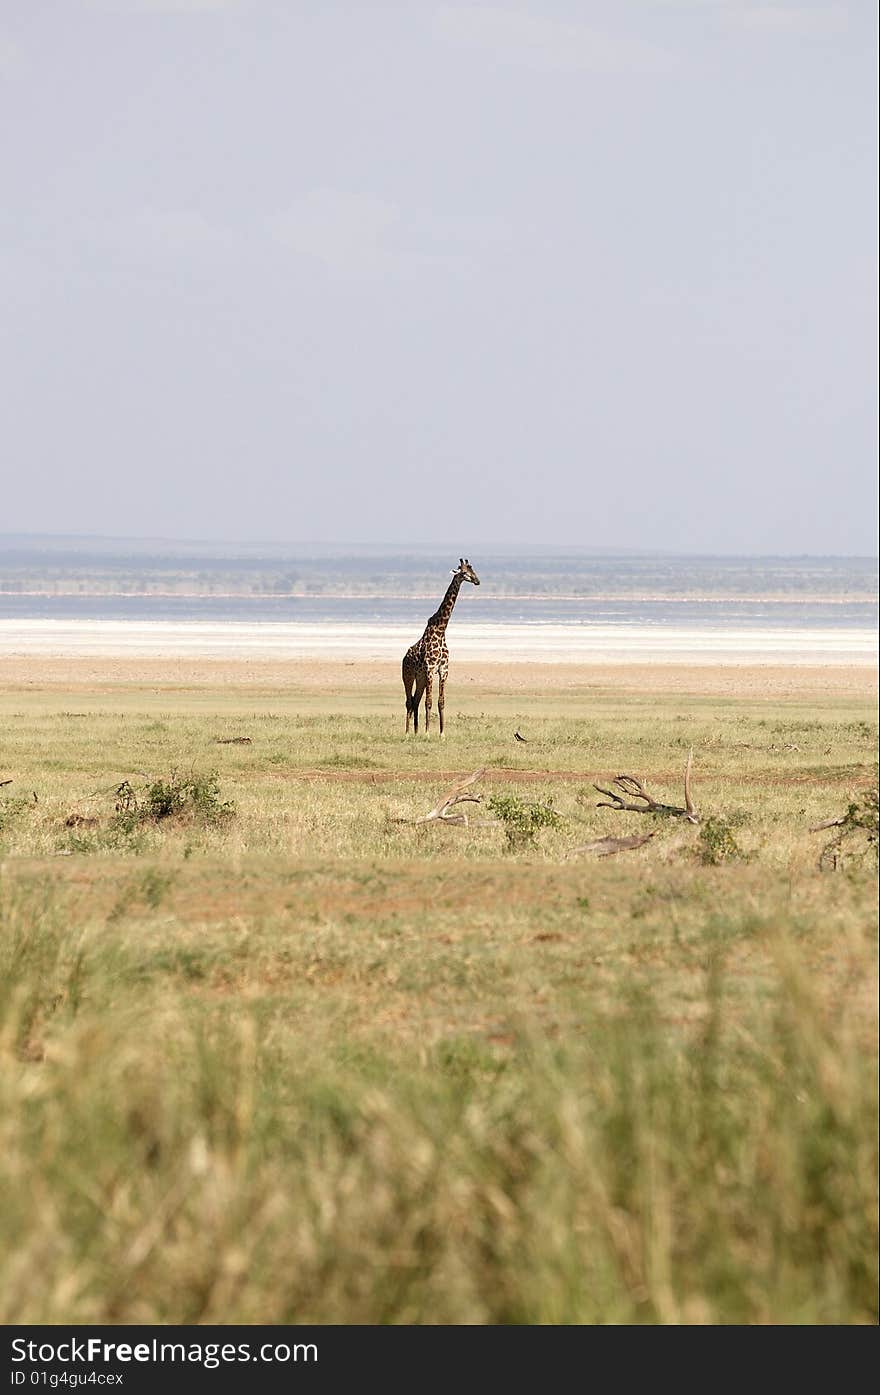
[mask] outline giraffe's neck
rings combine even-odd
[[[457,573],[453,578],[438,609],[428,622],[428,629],[434,631],[445,631],[461,586],[464,577]]]

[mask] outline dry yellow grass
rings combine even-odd
[[[30,675],[5,670],[0,808],[0,1045],[3,1103],[0,1231],[5,1321],[382,1322],[864,1322],[876,1320],[876,876],[856,841],[839,873],[817,870],[823,836],[808,829],[875,784],[876,720],[867,673],[825,691],[809,676],[711,672],[645,682],[547,671],[540,686],[512,687],[501,668],[453,691],[447,740],[403,740],[402,692],[317,670],[280,685],[233,668],[168,674],[49,666]],[[694,745],[696,803],[717,830],[662,821],[647,846],[604,860],[567,854],[590,837],[649,829],[651,819],[597,808],[592,782],[631,769],[676,803],[689,746]],[[418,827],[394,821],[424,814],[454,778],[485,765],[484,792],[552,804],[564,817],[510,853],[503,828]],[[115,788],[213,768],[236,817],[217,821],[205,810],[156,822],[119,819]]]

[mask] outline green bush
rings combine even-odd
[[[497,817],[504,827],[509,851],[517,851],[536,846],[538,832],[545,827],[558,827],[561,817],[549,804],[527,803],[512,795],[492,797],[487,806]]]
[[[820,855],[820,866],[823,870],[836,869],[844,864],[846,859],[871,863],[876,870],[878,863],[878,789],[866,791],[860,798],[851,802],[836,828],[835,833]]]
[[[223,823],[235,815],[235,803],[221,799],[218,774],[215,770],[201,776],[192,771],[186,776],[174,770],[167,780],[156,779],[139,792],[126,781],[117,788],[116,825],[125,832],[148,822],[157,823],[169,818],[191,818],[207,824],[215,825]]]
[[[699,839],[699,856],[703,865],[716,866],[729,862],[744,860],[746,856],[736,841],[730,822],[720,817],[709,817],[701,824]]]

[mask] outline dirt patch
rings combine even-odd
[[[314,769],[283,772],[274,771],[267,778],[287,782],[303,780],[337,784],[430,784],[457,783],[469,772],[446,770],[362,770]],[[481,779],[482,783],[504,782],[523,783],[551,778],[559,781],[576,782],[591,779],[591,775],[567,771],[529,770],[494,767],[485,772]]]
[[[312,770],[274,771],[265,778],[286,783],[302,781],[348,785],[419,784],[453,785],[471,772],[447,770],[424,771],[407,769],[371,770]],[[491,767],[481,778],[481,783],[527,784],[545,781],[592,784],[595,780],[612,779],[616,773],[598,771],[582,772],[567,770]],[[749,772],[744,778],[749,784],[786,787],[804,785],[840,788],[841,774]],[[682,774],[680,770],[651,772],[650,785],[681,784]],[[869,786],[872,777],[866,772],[854,772],[846,779],[855,787]],[[720,773],[714,772],[703,777],[716,779],[723,778]]]

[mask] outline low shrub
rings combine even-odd
[[[213,771],[200,775],[192,771],[186,776],[174,769],[167,780],[159,779],[152,781],[139,792],[127,780],[117,788],[116,825],[125,832],[145,823],[157,823],[169,818],[197,820],[208,825],[220,825],[232,818],[236,812],[234,802],[221,799],[218,772]]]
[[[869,862],[876,871],[878,864],[878,790],[876,788],[866,792],[849,804],[846,812],[836,824],[826,825],[835,829],[834,835],[822,850],[819,861],[821,870],[836,870],[848,861]]]
[[[709,817],[700,825],[699,846],[699,858],[703,865],[716,866],[729,862],[745,860],[746,855],[737,843],[730,822],[720,817]]]
[[[488,803],[489,810],[495,814],[504,827],[508,851],[518,851],[536,846],[538,833],[544,828],[558,826],[561,820],[557,811],[549,804],[527,803],[512,795],[499,795],[492,798]]]

